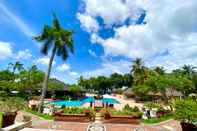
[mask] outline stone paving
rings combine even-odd
[[[70,122],[57,122],[45,120],[34,115],[24,112],[19,112],[17,116],[16,121],[21,121],[24,114],[32,116],[32,128],[41,129],[53,129],[60,130],[77,131],[86,131],[90,123],[86,123]],[[181,131],[180,123],[174,120],[169,120],[169,121],[158,124],[152,125],[139,125],[121,124],[104,124],[105,128],[106,126],[106,131],[135,131],[135,129],[141,129],[136,131]]]

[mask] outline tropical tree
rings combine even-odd
[[[5,81],[9,81],[13,80],[13,76],[12,72],[11,72],[8,70],[3,70],[1,71],[0,72],[0,81],[5,80]]]
[[[156,72],[160,75],[164,75],[165,73],[164,67],[160,67],[158,66],[153,70]]]
[[[69,53],[73,53],[74,51],[73,42],[72,35],[73,37],[73,32],[69,30],[64,29],[61,27],[59,22],[56,16],[54,14],[53,25],[51,26],[45,25],[41,34],[35,37],[35,40],[39,42],[43,42],[45,44],[43,44],[41,52],[45,55],[47,55],[51,48],[52,50],[48,66],[48,69],[45,75],[44,81],[43,84],[42,91],[39,108],[39,112],[41,112],[43,104],[43,100],[44,100],[47,89],[47,86],[51,71],[53,61],[55,57],[55,55],[60,56],[61,56],[63,60],[66,60],[68,57]]]
[[[183,74],[189,77],[190,78],[192,78],[192,76],[195,72],[195,69],[196,67],[189,65],[185,65],[182,67],[183,73]]]
[[[143,84],[147,76],[147,70],[144,65],[144,63],[141,58],[136,58],[133,62],[132,68],[130,72],[132,75],[134,79],[134,85],[136,85]]]
[[[23,66],[23,64],[18,61],[14,62],[16,63],[9,63],[8,66],[8,71],[10,68],[12,72],[14,75],[16,71],[20,71],[24,69]]]

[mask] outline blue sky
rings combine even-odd
[[[127,73],[131,64],[133,59],[139,57],[143,58],[147,66],[151,67],[160,66],[164,66],[168,72],[185,64],[197,64],[196,52],[197,46],[197,34],[196,30],[197,24],[197,14],[192,13],[197,11],[195,7],[197,4],[196,0],[186,1],[182,0],[179,3],[168,0],[159,1],[155,0],[151,1],[141,0],[70,0],[22,0],[18,1],[10,0],[1,0],[0,5],[0,25],[1,29],[0,34],[0,68],[4,70],[9,62],[21,61],[27,67],[35,64],[41,69],[45,71],[47,68],[48,56],[43,56],[40,52],[40,46],[43,44],[35,42],[32,37],[39,34],[45,24],[50,25],[52,20],[52,12],[55,12],[59,19],[62,26],[66,29],[70,29],[75,31],[74,38],[75,53],[69,57],[67,61],[63,61],[56,56],[53,67],[52,76],[69,83],[73,83],[77,81],[78,77],[82,75],[86,77],[102,75],[109,75],[114,72],[121,73]],[[171,13],[169,15],[169,9],[171,9]],[[174,7],[175,3],[178,6]]]

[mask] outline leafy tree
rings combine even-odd
[[[13,80],[13,76],[14,77],[12,73],[8,70],[3,70],[1,71],[0,72],[0,81],[5,80],[5,81],[9,81]]]
[[[195,70],[194,70],[196,67],[189,65],[185,65],[182,67],[183,73],[183,74],[187,76],[191,79],[193,74],[195,73]]]
[[[14,62],[16,63],[9,63],[8,65],[8,69],[11,69],[13,74],[15,74],[16,71],[20,72],[20,71],[24,69],[23,66],[23,64],[18,61]]]
[[[52,78],[51,80],[50,78],[48,85],[48,89],[51,91],[59,90],[63,90],[66,85],[64,85],[66,84],[54,78]]]
[[[132,68],[130,73],[131,73],[134,79],[134,85],[136,85],[143,84],[147,76],[147,68],[145,68],[144,63],[141,58],[135,58],[137,59],[133,61],[133,63]]]
[[[157,67],[153,70],[156,72],[160,75],[164,75],[165,73],[164,67]]]
[[[35,40],[39,42],[43,42],[44,43],[41,52],[45,55],[47,55],[49,50],[52,48],[52,50],[50,58],[47,72],[46,72],[43,84],[42,93],[40,101],[39,112],[41,112],[43,104],[43,103],[47,89],[47,86],[51,71],[53,61],[55,57],[55,55],[60,56],[61,56],[63,60],[66,60],[68,58],[69,52],[73,53],[74,51],[73,42],[72,35],[73,37],[73,32],[69,30],[66,30],[61,27],[59,22],[56,16],[54,14],[53,25],[54,26],[51,26],[45,25],[43,31],[40,35],[35,37]]]
[[[193,100],[187,99],[185,100],[176,100],[174,103],[175,113],[175,117],[176,119],[181,121],[182,122],[190,123],[192,124],[197,121],[197,102]]]

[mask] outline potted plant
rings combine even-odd
[[[17,109],[12,107],[12,106],[6,104],[4,105],[0,104],[0,108],[2,113],[2,127],[6,127],[11,125],[14,124],[15,118],[17,114]]]
[[[2,127],[6,127],[11,125],[14,124],[15,119],[17,114],[17,111],[26,107],[26,105],[27,105],[25,101],[20,98],[15,98],[17,97],[9,98],[9,97],[4,100],[0,100],[0,111],[2,114]]]
[[[183,131],[196,131],[197,129],[194,123],[197,121],[197,102],[191,99],[188,99],[184,100],[177,100],[174,102],[175,114],[175,118],[180,121],[181,126]]]

